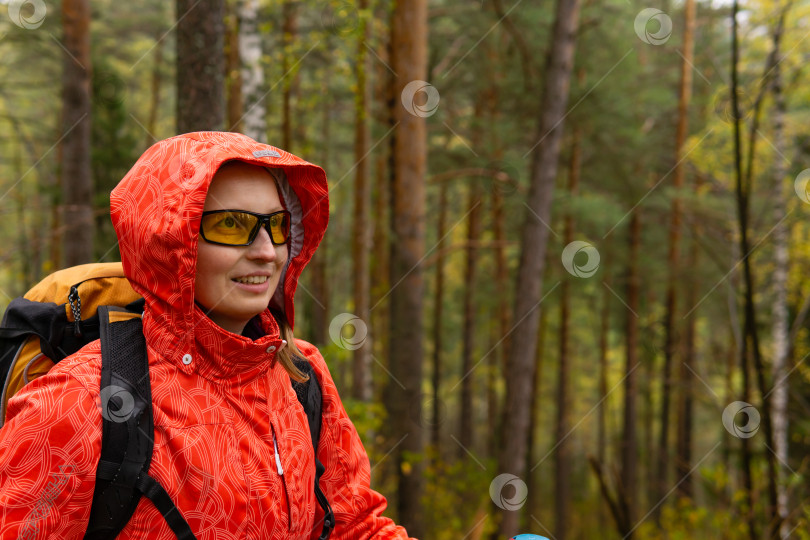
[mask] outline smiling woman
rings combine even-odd
[[[329,214],[327,180],[322,169],[286,152],[235,133],[205,132],[186,134],[157,143],[142,156],[111,194],[111,216],[120,244],[124,274],[136,293],[144,297],[142,322],[152,406],[153,431],[144,421],[133,431],[146,433],[144,445],[153,452],[147,472],[168,496],[143,499],[123,518],[103,525],[114,535],[84,535],[99,523],[91,509],[107,511],[95,502],[110,500],[104,487],[97,489],[97,469],[116,477],[126,467],[101,459],[102,437],[110,441],[98,406],[113,391],[122,396],[122,388],[102,384],[102,345],[96,340],[60,362],[9,399],[5,424],[0,431],[0,538],[19,538],[37,500],[48,494],[47,515],[36,522],[38,538],[116,538],[123,539],[222,538],[305,539],[330,538],[407,538],[407,532],[382,515],[387,500],[371,488],[368,454],[342,404],[326,363],[316,347],[293,336],[295,291],[300,275],[324,236]],[[57,494],[49,482],[64,470],[70,471]],[[137,476],[136,490],[156,494]]]
[[[202,216],[198,246],[195,286],[195,301],[207,316],[223,329],[235,334],[242,334],[249,321],[267,309],[276,290],[288,258],[288,245],[290,230],[290,214],[284,207],[278,190],[276,176],[283,178],[283,170],[270,169],[240,161],[230,161],[221,166],[214,176],[208,191]],[[283,341],[278,354],[280,362],[294,379],[303,380],[304,376],[294,364],[293,355],[303,356],[295,344],[291,327],[283,315],[276,311],[275,316]]]
[[[253,229],[248,229],[247,223],[239,223],[233,214],[207,214],[215,211],[236,209],[260,214],[276,212],[284,209],[273,177],[267,169],[243,162],[229,162],[217,171],[209,189],[204,206],[204,217],[215,217],[206,227],[204,218],[198,249],[195,288],[195,299],[211,319],[224,329],[236,334],[241,334],[249,320],[263,312],[267,308],[279,282],[281,272],[287,260],[286,235],[277,246],[271,238],[272,222],[268,221],[266,227],[261,227],[261,221],[256,220]],[[216,236],[212,234],[216,229],[221,233]],[[212,243],[212,238],[217,238],[217,243]],[[231,238],[231,245],[224,245]],[[229,230],[237,234],[229,234]]]

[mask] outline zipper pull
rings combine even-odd
[[[279,454],[278,449],[275,433],[273,431],[273,441],[275,457],[276,462],[277,466],[277,472],[281,477],[284,473]]]
[[[81,322],[81,300],[78,291],[77,285],[72,285],[68,295],[68,303],[71,309],[72,314],[74,318],[74,335],[78,338],[82,337]]]

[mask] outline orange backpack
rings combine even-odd
[[[8,399],[30,381],[46,373],[58,362],[99,337],[99,322],[98,307],[104,305],[126,308],[131,305],[128,311],[114,311],[113,322],[138,316],[142,310],[136,304],[142,299],[133,289],[124,275],[121,262],[82,265],[58,271],[48,276],[21,297],[13,300],[6,310],[0,330],[0,382],[2,386],[0,397],[0,428],[4,424]]]

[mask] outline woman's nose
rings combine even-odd
[[[275,260],[277,256],[276,251],[276,246],[272,243],[268,232],[264,226],[262,226],[252,244],[248,246],[247,257],[253,260],[260,260],[271,261]]]

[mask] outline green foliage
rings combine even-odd
[[[454,461],[438,460],[434,458],[426,460],[427,465],[425,475],[427,487],[422,499],[423,506],[425,510],[425,520],[431,531],[431,537],[440,540],[453,540],[470,535],[477,526],[482,527],[485,534],[493,530],[491,519],[484,521],[486,514],[491,513],[492,502],[489,495],[489,486],[494,475],[491,471],[495,470],[495,463],[489,460],[485,463],[486,470],[471,460]]]
[[[662,522],[660,531],[650,531],[648,535],[642,533],[641,538],[653,540],[668,538],[672,540],[690,540],[696,538],[717,538],[740,539],[747,538],[747,530],[745,522],[739,516],[732,512],[724,512],[712,511],[705,505],[701,505],[689,499],[679,498],[674,504],[665,506],[662,513]]]
[[[798,540],[810,540],[810,508],[805,504],[801,516],[797,519],[798,523],[793,530],[792,533],[797,535]]]
[[[367,449],[376,449],[374,435],[380,432],[384,425],[385,419],[385,410],[381,403],[370,403],[357,400],[344,396],[342,400],[345,409],[355,426]],[[373,462],[377,462],[384,456],[370,451],[369,459]]]
[[[94,60],[94,69],[92,83],[92,92],[94,97],[92,105],[92,173],[96,190],[95,205],[99,210],[96,222],[98,254],[104,260],[120,260],[116,245],[116,237],[109,218],[109,195],[111,191],[123,177],[142,152],[137,139],[139,127],[133,124],[127,112],[127,89],[123,78],[103,59]]]

